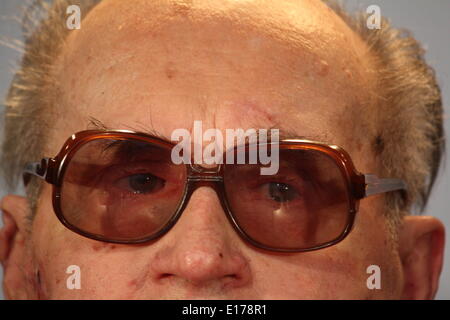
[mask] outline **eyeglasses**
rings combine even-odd
[[[278,142],[279,154],[278,172],[273,175],[260,175],[261,164],[220,164],[213,168],[206,168],[196,164],[175,164],[171,159],[171,152],[175,144],[143,133],[123,130],[102,131],[96,130],[87,130],[71,135],[55,158],[44,158],[39,162],[27,164],[23,174],[26,185],[33,174],[53,185],[53,208],[58,218],[64,226],[85,237],[106,242],[129,244],[143,243],[159,238],[171,229],[180,217],[195,190],[203,186],[213,188],[230,223],[242,238],[257,247],[268,250],[282,252],[300,252],[321,249],[342,241],[352,230],[360,199],[368,196],[407,188],[401,179],[379,179],[374,175],[364,175],[356,171],[349,155],[340,147],[307,140],[283,140]],[[251,145],[245,144],[244,148],[247,154]],[[270,147],[273,142],[266,142],[266,147]],[[233,149],[224,153],[237,151]]]

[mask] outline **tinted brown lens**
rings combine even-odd
[[[341,171],[335,162],[327,154],[309,149],[290,150],[281,148],[279,155],[279,171],[273,175],[260,175],[261,166],[248,164],[242,165],[226,165],[224,179],[227,199],[234,217],[238,224],[248,236],[258,243],[269,247],[283,249],[306,249],[325,244],[334,240],[342,234],[346,228],[349,216],[349,200],[346,182]]]
[[[73,154],[64,173],[61,191],[61,210],[67,222],[85,232],[113,240],[134,240],[149,237],[162,229],[172,217],[175,212],[184,192],[185,172],[185,166],[172,164],[170,150],[150,143],[137,140],[123,139],[97,139],[86,143],[76,150]]]

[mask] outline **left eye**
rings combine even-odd
[[[158,191],[165,185],[165,181],[161,179],[150,174],[144,173],[140,173],[125,177],[120,179],[116,182],[118,187],[123,188],[135,194],[145,194]]]
[[[276,182],[272,182],[268,183],[268,189],[269,197],[273,200],[277,202],[286,202],[291,201],[297,197],[299,195],[296,189],[292,186],[288,184]]]

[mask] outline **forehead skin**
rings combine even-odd
[[[317,137],[334,137],[332,142],[352,149],[356,134],[343,124],[351,116],[353,124],[362,123],[367,134],[367,124],[363,117],[358,116],[365,107],[370,104],[372,75],[366,48],[352,32],[320,1],[134,1],[131,6],[128,1],[102,1],[83,21],[81,30],[72,32],[61,59],[58,82],[62,91],[62,106],[83,115],[99,116],[110,124],[118,125],[124,109],[129,113],[138,112],[132,121],[161,123],[160,119],[170,114],[172,126],[158,129],[168,136],[173,129],[186,127],[186,115],[179,110],[195,107],[189,114],[188,120],[202,119],[206,127],[221,127],[220,121],[233,123],[235,127],[279,126],[301,134],[305,131]],[[230,115],[229,108],[242,110]],[[134,125],[121,121],[122,125]]]
[[[366,47],[321,1],[205,1],[130,1],[106,0],[92,10],[82,22],[81,29],[71,32],[56,67],[60,106],[55,112],[54,133],[47,151],[49,156],[55,155],[66,138],[76,131],[85,130],[89,117],[95,117],[110,127],[121,129],[137,129],[154,128],[169,138],[175,128],[192,128],[193,120],[202,120],[204,129],[284,127],[302,136],[313,137],[343,146],[352,156],[358,169],[364,172],[372,171],[369,140],[355,139],[364,128],[364,138],[374,133],[363,111],[370,105],[372,76]],[[81,237],[63,227],[56,219],[51,204],[51,187],[45,185],[34,224],[33,241],[37,263],[41,268],[43,290],[48,297],[157,298],[322,298],[362,298],[395,296],[400,282],[398,256],[385,248],[389,237],[382,214],[381,201],[371,198],[362,202],[354,231],[339,245],[309,253],[285,255],[258,250],[242,241],[228,222],[213,191],[203,187],[195,192],[181,218],[170,232],[153,244],[144,246],[111,246]],[[69,264],[78,264],[83,271],[83,290],[67,290],[60,284],[65,282],[65,270]],[[226,266],[238,271],[240,280],[224,283],[211,279],[199,285],[205,274]],[[383,270],[383,290],[368,290],[366,268],[372,264],[378,264]],[[158,273],[177,273],[179,277],[161,278]]]

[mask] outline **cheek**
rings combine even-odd
[[[364,263],[364,272],[367,280],[374,272],[367,272],[368,266],[376,266],[380,268],[381,282],[381,290],[369,290],[370,296],[377,298],[397,298],[401,292],[402,274],[401,263],[393,234],[388,225],[388,221],[384,215],[383,201],[382,197],[372,197],[364,200],[361,204],[357,222],[352,233],[353,249],[361,258]]]
[[[366,295],[365,278],[362,261],[358,260],[356,256],[346,250],[335,247],[307,253],[302,253],[286,256],[265,257],[256,262],[254,268],[258,270],[256,283],[263,284],[260,290],[268,293],[262,298],[267,299],[364,299]]]
[[[128,285],[132,279],[138,278],[139,271],[131,268],[128,261],[136,259],[113,244],[104,243],[82,237],[64,227],[59,221],[53,211],[49,189],[44,188],[37,213],[33,223],[32,244],[32,254],[40,275],[40,282],[38,286],[39,297],[43,299],[77,299],[82,298],[111,299],[118,298],[133,294],[133,286]],[[81,289],[73,289],[78,277],[80,281]]]
[[[383,216],[370,209],[370,204],[369,207],[362,206],[354,228],[347,238],[335,246],[311,252],[288,255],[271,255],[263,254],[256,256],[252,259],[256,276],[255,283],[261,283],[260,292],[267,292],[265,299],[376,299],[397,298],[401,292],[401,265]],[[374,272],[368,267],[373,265],[378,266],[380,270],[379,276],[381,289],[368,288],[368,283],[373,284]]]

